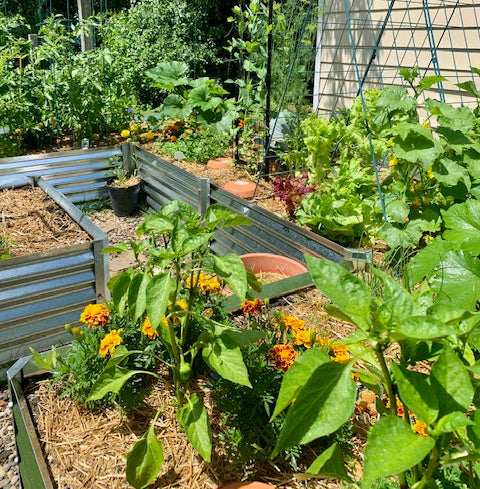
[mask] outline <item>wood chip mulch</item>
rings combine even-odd
[[[39,187],[22,187],[21,188],[7,189],[0,191],[0,240],[6,244],[12,256],[20,256],[90,241],[90,236],[84,231]]]

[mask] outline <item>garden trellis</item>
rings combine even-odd
[[[409,86],[398,71],[402,68],[411,68],[417,65],[420,78],[435,75],[446,77],[446,81],[440,81],[422,93],[420,102],[430,97],[456,105],[476,105],[477,99],[458,85],[474,80],[471,68],[480,66],[480,6],[473,1],[465,2],[457,0],[330,0],[312,0],[302,13],[304,21],[300,30],[296,33],[297,47],[288,63],[289,69],[280,102],[276,108],[279,115],[271,124],[272,141],[266,147],[266,155],[274,144],[284,117],[282,111],[293,107],[295,113],[309,101],[311,109],[319,115],[328,117],[333,113],[350,108],[355,98],[362,95],[365,90],[376,87],[381,88],[392,85]],[[291,83],[293,74],[310,70],[302,91],[297,83]],[[305,57],[301,52],[314,49],[316,62],[309,67],[301,64]],[[315,44],[310,43],[308,25],[317,21]],[[261,169],[262,174],[268,173],[268,164]],[[377,166],[372,152],[372,164]]]

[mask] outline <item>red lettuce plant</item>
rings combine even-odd
[[[274,193],[274,197],[280,199],[284,204],[288,217],[293,220],[295,216],[295,210],[300,204],[304,196],[315,191],[317,186],[307,185],[308,179],[308,175],[306,171],[303,171],[301,177],[294,177],[278,175],[272,182],[272,188]]]

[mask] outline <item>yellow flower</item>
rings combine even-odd
[[[150,339],[156,339],[158,336],[158,332],[155,330],[153,330],[151,322],[149,318],[147,317],[144,321],[141,332],[145,335]]]
[[[430,122],[428,121],[424,121],[422,124],[422,126],[430,130],[431,128]]]
[[[387,142],[387,146],[392,147],[395,139],[395,137],[391,137]]]
[[[398,165],[398,158],[392,155],[391,159],[390,160],[389,165],[390,167],[394,167]]]
[[[104,357],[108,354],[113,355],[117,346],[121,344],[122,340],[120,336],[122,329],[113,330],[104,337],[101,341],[99,353]]]
[[[135,123],[131,123],[133,124],[130,124],[130,131],[134,133],[137,133],[139,129],[139,125]]]
[[[340,363],[346,363],[350,361],[351,359],[348,348],[346,345],[337,345],[333,344],[331,350],[331,357],[332,361]]]
[[[426,433],[427,425],[423,421],[417,420],[416,420],[413,426],[413,430],[419,435],[424,437],[428,437],[430,436]]]
[[[83,312],[80,317],[80,321],[87,325],[87,326],[91,328],[97,326],[104,326],[108,325],[110,320],[109,313],[110,311],[106,308],[104,304],[90,304],[85,307]]]
[[[176,302],[176,304],[181,310],[186,311],[187,311],[188,307],[188,305],[186,301],[184,300],[180,300]]]
[[[200,274],[193,278],[193,284],[196,284],[199,289],[203,292],[215,293],[220,291],[220,284],[215,277],[212,277],[208,275],[200,273]],[[189,276],[186,280],[186,286],[191,289],[192,283]]]
[[[430,235],[424,235],[423,237],[424,241],[428,244],[433,241],[434,241],[434,238]]]
[[[434,178],[434,174],[431,167],[429,169],[428,167],[427,174],[429,178],[429,179],[433,179]]]
[[[129,138],[130,134],[130,131],[128,129],[124,129],[123,131],[122,129],[120,136],[121,134],[121,137],[125,139]]]
[[[152,140],[155,138],[155,135],[152,131],[148,131],[145,136],[147,140],[151,141]]]
[[[269,361],[275,364],[275,368],[280,369],[285,372],[289,369],[298,356],[298,355],[290,344],[281,344],[279,345],[275,345],[269,352],[270,357]]]
[[[283,313],[281,318],[284,324],[285,324],[285,328],[288,332],[289,328],[295,334],[298,330],[303,330],[305,326],[305,322],[304,321],[293,316],[288,316],[284,314]],[[278,324],[276,324],[277,326],[278,328]]]
[[[311,346],[311,339],[313,335],[314,331],[315,330],[307,330],[301,329],[293,332],[294,336],[294,345],[302,345],[308,348],[312,347]]]

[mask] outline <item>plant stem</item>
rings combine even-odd
[[[381,344],[377,344],[375,348],[376,355],[379,361],[383,375],[387,390],[390,401],[390,412],[391,416],[397,416],[397,407],[396,398],[393,387],[393,383],[392,383],[389,370],[383,353],[383,349]],[[406,476],[404,472],[403,472],[398,475],[401,489],[407,489],[408,485],[406,480]]]

